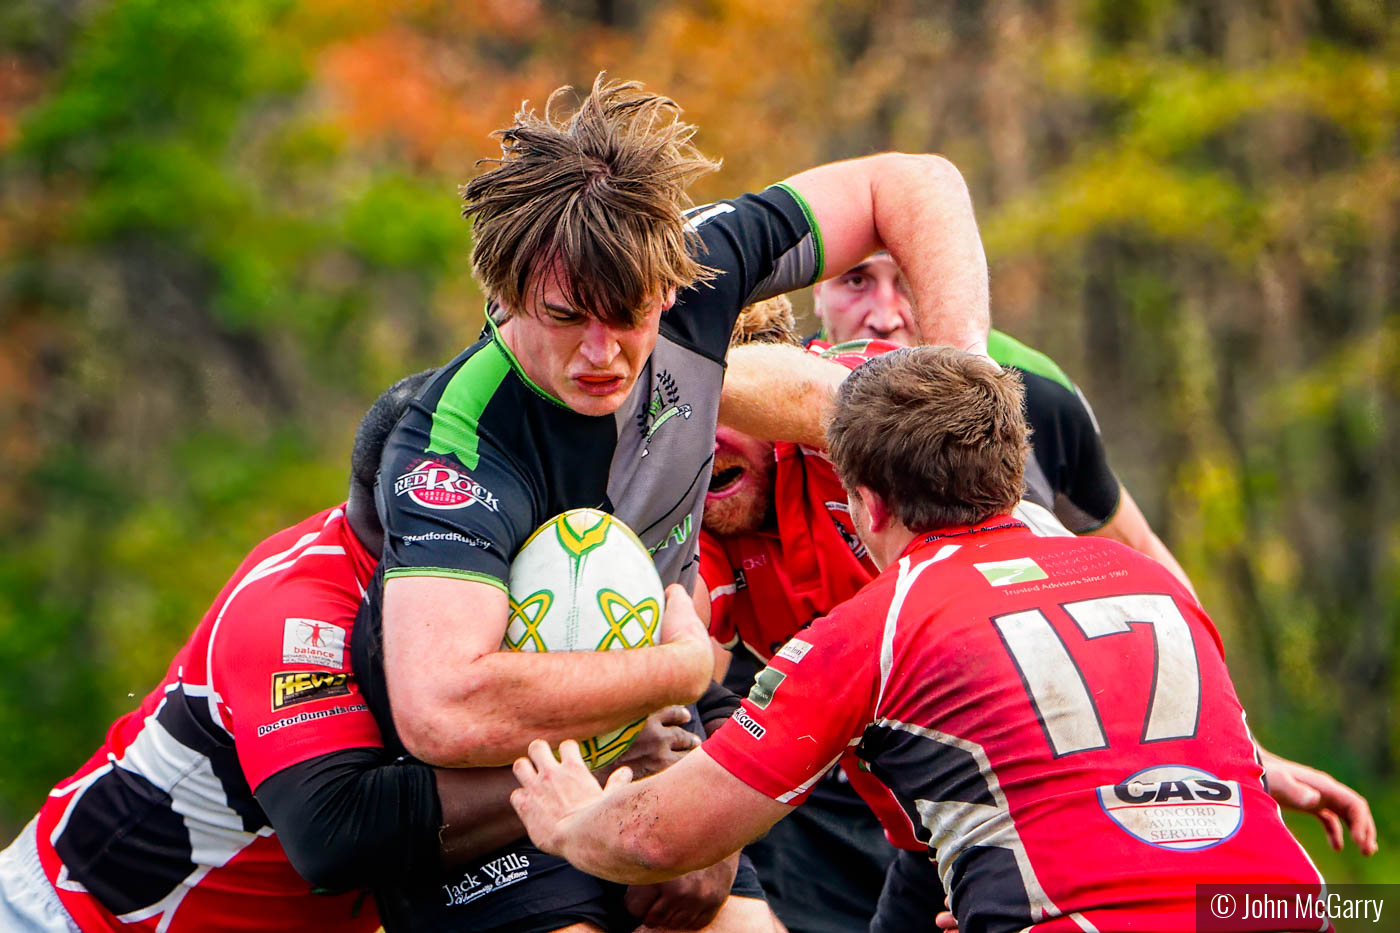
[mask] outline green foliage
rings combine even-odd
[[[67,21],[55,5],[23,0],[0,10],[0,52],[35,76],[25,112],[0,117],[0,456],[7,470],[0,511],[11,533],[0,547],[0,831],[24,821],[47,789],[92,751],[109,721],[141,698],[247,549],[274,530],[341,499],[350,433],[362,407],[398,375],[449,359],[479,328],[479,295],[468,277],[469,227],[458,217],[455,190],[518,101],[607,67],[675,94],[727,167],[700,196],[756,188],[813,160],[899,147],[949,151],[970,179],[992,267],[999,323],[1059,360],[1093,398],[1115,466],[1192,575],[1221,632],[1255,733],[1279,752],[1334,771],[1370,793],[1385,834],[1399,831],[1400,801],[1388,788],[1400,762],[1396,669],[1400,651],[1400,329],[1395,324],[1400,286],[1400,81],[1393,16],[1363,0],[1266,6],[1158,0],[938,5],[832,2],[624,5],[608,14],[491,3],[464,20],[449,4],[295,4],[287,0],[109,0]],[[1392,878],[1394,861],[1321,856],[1334,880]],[[1322,836],[1303,819],[1294,825],[1316,855]]]

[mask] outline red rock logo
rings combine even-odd
[[[394,483],[395,494],[399,496],[407,494],[413,501],[427,508],[442,510],[460,509],[478,503],[492,511],[498,511],[499,503],[497,498],[482,485],[453,467],[435,461],[425,460],[410,471],[399,476]]]

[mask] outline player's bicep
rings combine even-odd
[[[869,159],[852,159],[811,168],[788,178],[782,184],[802,199],[813,217],[814,227],[821,232],[824,266],[819,275],[820,279],[840,273],[858,263],[881,246],[875,221],[872,171],[876,163]]]
[[[384,567],[386,580],[419,575],[504,584],[513,554],[543,519],[540,496],[508,454],[492,446],[486,438],[479,438],[473,451],[425,453],[395,433],[385,454],[378,485],[379,506],[385,529]]]
[[[743,705],[713,738],[712,757],[752,787],[785,804],[799,804],[816,781],[861,736],[873,713],[878,683],[878,645],[863,636],[859,626],[845,625],[833,617],[826,617],[790,640],[758,675]]]
[[[384,589],[383,630],[385,675],[395,723],[403,737],[438,728],[437,713],[472,692],[471,664],[477,659],[500,648],[510,614],[507,594],[500,586],[451,577],[409,576],[386,580]]]

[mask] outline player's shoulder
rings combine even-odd
[[[233,587],[225,603],[225,614],[236,604],[240,611],[253,605],[269,601],[281,604],[290,596],[300,594],[358,593],[364,553],[353,540],[341,505],[316,514],[264,541],[250,555],[233,581]]]
[[[1048,355],[1031,347],[1003,332],[993,329],[988,335],[988,355],[1000,365],[1014,368],[1026,373],[1033,374],[1054,383],[1071,393],[1076,391],[1074,383],[1060,366]]]
[[[504,391],[516,390],[520,385],[533,386],[517,359],[505,343],[493,318],[496,311],[489,306],[486,311],[486,324],[479,338],[441,368],[424,386],[405,414],[404,420],[423,419],[442,419],[449,416],[482,416],[493,398]]]
[[[1027,415],[1037,435],[1069,429],[1098,431],[1097,423],[1087,401],[1076,385],[1050,357],[1019,342],[1005,334],[994,330],[989,336],[989,355],[1002,366],[1021,372]]]

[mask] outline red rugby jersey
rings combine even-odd
[[[362,595],[377,562],[352,533],[340,507],[318,514],[265,540],[247,557],[172,662],[163,682],[133,711],[113,723],[104,746],[73,776],[55,787],[38,815],[37,838],[41,864],[68,912],[83,930],[214,931],[274,931],[331,927],[348,931],[373,931],[379,925],[372,901],[355,893],[321,897],[295,872],[251,792],[266,778],[287,767],[340,749],[382,746],[379,730],[359,693],[350,667],[349,642]]]
[[[821,452],[781,441],[775,445],[774,498],[777,529],[746,535],[719,536],[702,532],[700,573],[709,591],[711,603],[710,634],[727,648],[742,644],[760,660],[767,661],[797,631],[858,591],[877,573],[856,533],[848,511],[847,496],[830,462]],[[829,357],[850,369],[899,345],[886,341],[864,341]],[[824,356],[831,346],[815,341],[809,351]]]
[[[778,651],[739,711],[705,746],[711,757],[744,782],[780,801],[798,803],[833,762],[851,748],[904,807],[904,822],[935,855],[963,930],[1193,930],[1195,884],[1267,881],[1317,886],[1321,879],[1263,787],[1261,767],[1225,666],[1217,632],[1195,599],[1160,565],[1122,545],[1099,538],[1042,538],[1007,516],[920,537],[866,588]]]

